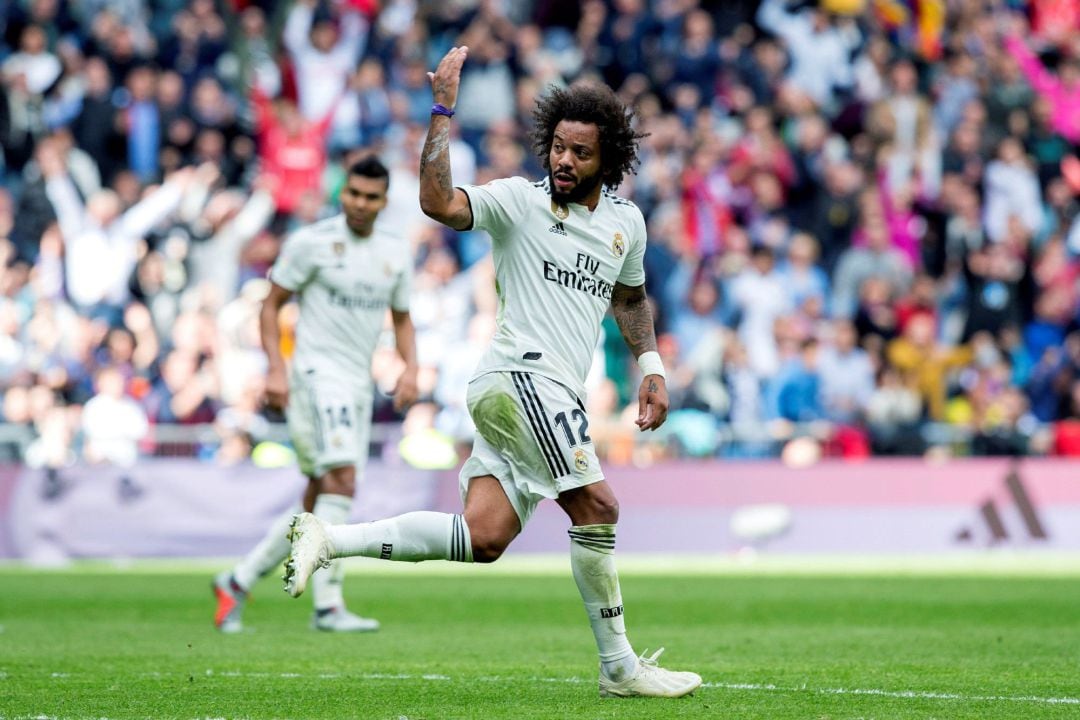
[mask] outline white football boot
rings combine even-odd
[[[362,617],[353,613],[342,607],[335,607],[322,610],[317,610],[314,614],[312,620],[312,628],[320,631],[337,632],[373,632],[379,630],[381,624],[375,619]]]
[[[599,679],[599,693],[602,698],[617,697],[661,697],[672,698],[681,697],[691,693],[701,685],[702,679],[697,673],[673,671],[658,667],[657,660],[665,648],[661,648],[649,658],[644,652],[638,659],[636,671],[630,677],[618,682],[608,679],[601,671]]]
[[[302,594],[310,577],[317,569],[329,567],[333,550],[323,522],[312,514],[307,512],[294,515],[287,538],[291,541],[291,550],[285,564],[285,591],[294,598]]]

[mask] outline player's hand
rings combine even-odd
[[[288,383],[286,373],[284,369],[277,370],[271,369],[267,374],[265,383],[264,398],[266,405],[279,410],[283,410],[287,407],[288,401]]]
[[[452,109],[456,103],[460,80],[461,70],[469,49],[465,46],[452,48],[443,58],[435,71],[427,73],[432,85],[434,102]]]
[[[669,407],[669,399],[665,379],[659,375],[647,375],[642,381],[639,391],[639,414],[636,423],[640,431],[654,430],[660,427],[666,420]]]
[[[415,403],[418,397],[417,368],[407,368],[399,377],[392,392],[394,409],[400,413],[405,411]]]

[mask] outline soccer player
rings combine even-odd
[[[599,691],[602,697],[654,696],[677,697],[690,693],[702,683],[698,674],[661,669],[654,656],[637,658],[626,636],[621,595],[614,559],[618,501],[600,469],[581,397],[603,316],[609,306],[644,375],[639,391],[639,429],[654,430],[666,420],[668,397],[644,283],[645,223],[635,205],[603,189],[616,187],[636,161],[638,136],[630,125],[630,114],[607,87],[581,86],[558,90],[538,101],[533,145],[549,174],[541,183],[513,177],[479,186],[453,187],[448,148],[453,111],[466,47],[451,49],[431,76],[435,103],[421,162],[420,204],[429,216],[456,230],[485,229],[492,235],[498,299],[497,332],[468,389],[468,407],[477,429],[473,452],[460,473],[464,514],[415,512],[376,522],[334,527],[306,513],[297,517],[292,528],[292,552],[286,564],[286,590],[295,597],[302,593],[311,572],[335,558],[356,555],[402,561],[437,559],[489,563],[495,561],[520,531],[541,499],[554,499],[570,517],[570,561],[600,653]]]
[[[265,393],[269,405],[284,409],[301,470],[309,479],[302,507],[331,525],[347,522],[351,510],[357,475],[367,459],[373,396],[370,362],[389,307],[391,312],[396,346],[406,365],[394,391],[394,407],[401,412],[417,398],[415,332],[408,309],[412,268],[407,243],[375,227],[376,218],[386,204],[390,173],[377,159],[370,157],[352,164],[340,196],[343,213],[299,230],[288,238],[270,273],[271,288],[260,313],[261,340],[268,359]],[[218,600],[215,625],[224,632],[240,632],[243,604],[254,582],[280,565],[289,553],[288,530],[292,517],[302,509],[298,505],[277,519],[260,542],[234,568],[215,577],[213,588]],[[342,591],[343,568],[339,562],[312,577],[314,607],[313,628],[341,632],[378,630],[378,622],[346,611]],[[288,372],[280,350],[279,310],[296,293],[300,308],[294,357]]]

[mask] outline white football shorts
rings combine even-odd
[[[349,383],[309,370],[294,369],[290,377],[289,399],[286,414],[287,425],[301,471],[305,476],[319,478],[332,468],[350,465],[356,466],[359,479],[368,458],[372,407],[372,393]]]
[[[561,492],[605,480],[588,431],[589,421],[583,405],[574,393],[564,385],[539,374],[513,371],[495,371],[476,377],[468,387],[467,404],[477,430],[472,453],[458,476],[463,503],[472,477],[494,475],[501,484],[524,527],[539,502],[546,498],[555,500]]]

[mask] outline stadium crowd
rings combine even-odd
[[[535,99],[549,84],[606,81],[635,109],[643,139],[639,172],[617,191],[640,206],[649,224],[648,279],[674,410],[663,435],[646,450],[702,456],[770,456],[785,438],[809,433],[835,455],[914,454],[966,437],[962,452],[1080,454],[1080,32],[1077,0],[859,0],[703,2],[696,0],[461,0],[433,3],[404,0],[276,3],[265,0],[8,0],[0,17],[0,381],[3,423],[33,428],[27,461],[53,466],[81,458],[127,464],[155,447],[143,439],[152,425],[215,423],[214,458],[240,462],[269,428],[260,404],[263,363],[256,320],[267,271],[289,231],[333,212],[346,165],[360,153],[376,151],[392,169],[390,203],[381,220],[399,231],[416,264],[412,314],[417,328],[423,402],[404,419],[408,433],[433,429],[464,444],[470,439],[464,388],[494,323],[495,298],[486,236],[443,230],[419,211],[417,168],[431,103],[427,72],[451,45],[468,45],[451,150],[455,183],[479,183],[509,175],[543,176],[525,140]],[[635,367],[610,321],[589,382],[591,427],[601,454],[618,463],[639,459],[633,431]],[[381,387],[392,387],[398,363],[389,337],[373,368]],[[376,419],[395,419],[386,401]]]

